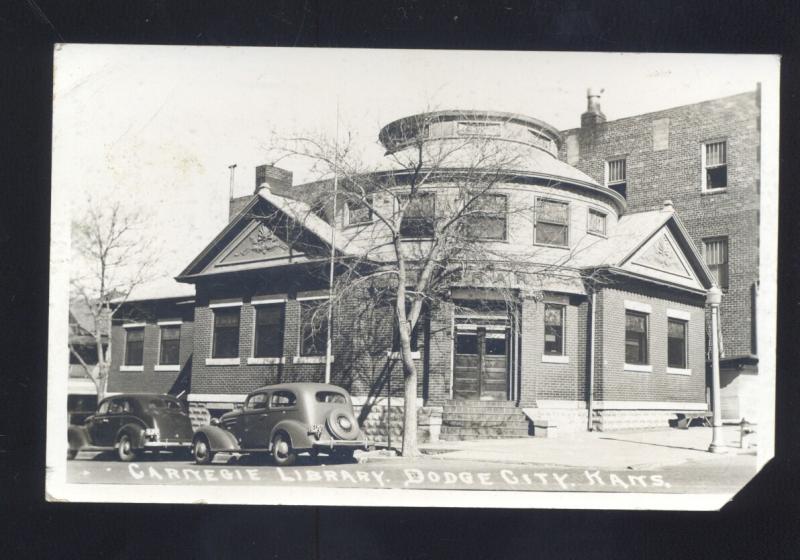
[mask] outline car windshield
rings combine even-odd
[[[335,392],[328,391],[324,392],[316,392],[316,399],[318,402],[343,404],[347,402],[346,398],[343,394]]]
[[[182,411],[183,408],[179,402],[170,400],[170,399],[155,398],[149,400],[147,404],[147,408],[153,410],[162,409],[166,409],[176,411]]]

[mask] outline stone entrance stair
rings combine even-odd
[[[440,439],[444,441],[525,437],[531,435],[530,422],[524,413],[511,402],[505,401],[454,401],[445,401],[443,408]]]

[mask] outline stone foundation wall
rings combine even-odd
[[[647,429],[651,429],[670,428],[669,421],[677,418],[677,414],[673,411],[663,410],[598,410],[593,413],[595,429],[599,431],[613,431]]]
[[[371,407],[363,419],[361,418],[363,405],[354,405],[355,417],[360,420],[361,427],[370,441],[376,444],[386,445],[389,441],[389,434],[391,434],[391,443],[393,447],[398,447],[402,444],[403,422],[403,405],[388,406],[384,404],[379,404]],[[418,426],[417,435],[419,443],[439,442],[442,419],[442,407],[430,406],[423,406],[418,408]]]

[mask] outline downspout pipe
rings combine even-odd
[[[594,389],[595,348],[596,304],[596,292],[592,291],[590,307],[590,322],[589,345],[589,367],[587,405],[587,427],[589,432],[593,431],[593,411],[594,401],[593,397]]]

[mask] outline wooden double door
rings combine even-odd
[[[500,327],[470,326],[470,328],[456,328],[454,346],[453,398],[457,400],[508,400],[508,364],[510,329]]]

